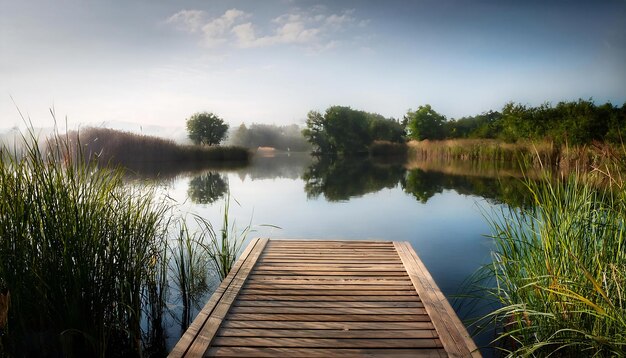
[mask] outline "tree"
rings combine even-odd
[[[445,122],[445,117],[432,109],[428,104],[424,106],[420,106],[416,111],[408,111],[405,117],[407,124],[408,134],[410,138],[418,140],[431,139],[437,140],[445,138],[445,130],[444,126]]]
[[[186,126],[189,133],[188,136],[195,144],[209,145],[215,145],[220,143],[224,138],[228,129],[228,125],[219,117],[212,113],[206,112],[196,113],[186,120]]]
[[[316,111],[309,112],[306,123],[307,127],[302,133],[310,143],[315,146],[317,153],[335,155],[366,153],[374,140],[383,140],[395,142],[404,142],[404,132],[402,126],[395,120],[386,118],[379,114],[365,112],[342,106],[331,106],[322,114]]]

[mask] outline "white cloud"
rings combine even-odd
[[[181,10],[167,19],[165,23],[171,24],[182,30],[192,33],[197,32],[202,26],[206,17],[206,13],[201,10]]]
[[[202,27],[204,45],[213,46],[226,41],[230,31],[238,20],[247,18],[249,15],[241,10],[235,9],[231,9],[226,11],[223,15],[208,22]]]
[[[206,12],[199,10],[183,10],[169,17],[166,22],[191,33],[202,33],[202,44],[212,47],[231,41],[236,47],[244,48],[263,47],[279,45],[301,45],[310,51],[317,52],[326,51],[336,47],[339,41],[333,38],[337,32],[344,30],[346,27],[359,24],[352,15],[355,10],[349,10],[336,14],[325,14],[326,8],[313,8],[309,11],[289,12],[276,17],[260,28],[267,31],[258,31],[259,25],[244,21],[252,16],[238,9],[230,9],[219,17],[207,20]]]

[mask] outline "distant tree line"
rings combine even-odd
[[[598,106],[591,100],[560,102],[554,106],[548,103],[533,107],[512,102],[505,104],[501,111],[490,111],[457,119],[449,119],[437,112],[429,105],[420,106],[415,110],[409,110],[401,121],[376,114],[341,106],[330,106],[323,114],[316,111],[309,112],[303,134],[319,154],[350,154],[367,152],[375,141],[402,143],[408,140],[436,140],[466,138],[498,139],[508,142],[514,142],[518,140],[548,140],[558,144],[582,145],[597,141],[617,143],[622,141],[622,136],[626,134],[626,103],[620,107],[607,103]]]
[[[301,133],[302,129],[296,124],[281,126],[265,124],[258,124],[254,123],[249,126],[242,124],[230,134],[230,143],[236,146],[240,146],[248,148],[271,147],[280,150],[301,152],[310,150],[311,146],[306,140]]]
[[[594,141],[613,142],[622,142],[622,136],[626,134],[626,103],[620,107],[607,103],[598,106],[591,100],[577,100],[579,101],[560,102],[555,106],[547,103],[534,107],[511,102],[504,105],[501,111],[490,111],[477,115],[448,120],[442,115],[433,110],[429,105],[421,106],[415,111],[409,111],[402,122],[407,126],[408,138],[418,140],[430,139],[434,140],[464,138],[489,138],[512,142],[519,140],[549,140],[559,144],[567,143],[573,145],[587,144]]]

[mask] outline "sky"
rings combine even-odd
[[[208,111],[217,114],[233,126],[243,123],[303,124],[309,110],[322,111],[332,105],[344,105],[400,119],[409,110],[428,103],[450,119],[501,108],[509,100],[530,105],[592,97],[598,104],[608,101],[621,106],[626,98],[626,0],[586,1],[491,0],[459,1],[434,0],[344,1],[275,0],[223,1],[194,0],[182,1],[148,0],[103,1],[85,0],[0,0],[0,129],[23,125],[19,110],[37,126],[52,126],[51,107],[59,121],[77,125],[117,122],[147,126],[184,127],[185,119],[195,112]]]

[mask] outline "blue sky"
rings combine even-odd
[[[530,104],[592,97],[598,102],[610,101],[621,106],[626,100],[626,1],[327,1],[162,1],[140,0],[116,1],[62,0],[0,1],[0,128],[21,124],[16,105],[39,127],[52,124],[48,108],[54,107],[58,116],[72,123],[135,122],[144,125],[183,126],[185,118],[197,111],[213,111],[233,125],[255,122],[282,124],[303,122],[309,110],[323,110],[331,105],[346,105],[398,118],[411,108],[427,103],[450,118],[501,108],[508,100]]]

